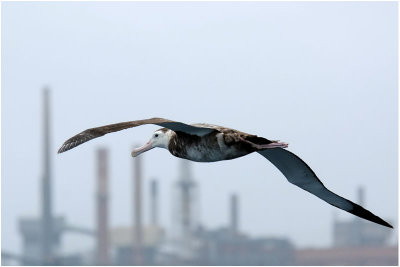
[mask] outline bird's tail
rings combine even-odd
[[[266,147],[262,149],[275,148],[286,148],[288,147],[288,143],[277,141],[273,141],[272,143],[264,145],[259,145],[264,147]]]
[[[273,148],[287,148],[289,143],[281,142],[278,140],[269,140],[265,138],[256,136],[249,136],[245,138],[241,138],[242,140],[250,144],[257,150],[263,150]]]

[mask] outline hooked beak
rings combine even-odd
[[[135,157],[142,153],[154,148],[149,140],[146,144],[140,147],[135,149],[131,152],[131,156],[134,157]]]

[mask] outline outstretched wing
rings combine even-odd
[[[170,129],[174,131],[179,131],[194,135],[202,136],[215,131],[215,129],[204,127],[206,126],[200,127],[193,126],[179,122],[174,121],[161,118],[150,118],[152,119],[139,120],[119,123],[107,125],[99,127],[88,129],[74,136],[69,139],[62,145],[58,151],[58,153],[62,153],[90,140],[104,135],[110,133],[130,128],[147,124],[153,124]]]
[[[353,214],[357,216],[384,226],[392,228],[392,226],[382,219],[359,205],[352,202],[334,193],[327,189],[308,165],[296,155],[282,148],[275,148],[259,151],[257,151],[275,165],[284,175],[289,182],[311,193],[332,205]]]

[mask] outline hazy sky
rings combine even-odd
[[[157,116],[189,123],[204,122],[227,126],[271,139],[278,139],[289,143],[289,149],[309,164],[328,188],[342,196],[356,201],[357,186],[364,185],[366,192],[366,208],[397,226],[398,207],[397,110],[397,58],[397,2],[392,2],[201,2],[69,2],[2,2],[2,169],[2,249],[20,252],[21,240],[17,223],[20,216],[37,216],[40,211],[39,180],[42,173],[41,90],[45,84],[51,87],[52,115],[53,208],[56,214],[65,215],[69,223],[90,228],[95,227],[95,150],[100,147],[110,148],[110,226],[128,225],[131,221],[131,150],[134,145],[146,142],[157,126],[145,126],[105,136],[60,155],[55,154],[58,148],[67,138],[85,129],[106,124]],[[240,230],[253,236],[288,237],[297,245],[303,247],[328,246],[331,241],[333,216],[343,221],[355,218],[287,182],[283,175],[266,159],[255,153],[235,160],[213,163],[192,163],[192,172],[199,185],[201,222],[210,229],[228,224],[228,201],[230,193],[237,192],[240,198]],[[163,226],[170,228],[172,207],[172,185],[179,173],[179,160],[162,149],[154,149],[143,155],[146,199],[144,205],[148,205],[148,182],[151,177],[159,180],[162,201],[160,219]],[[92,247],[91,241],[84,237],[66,235],[66,248],[72,251]]]

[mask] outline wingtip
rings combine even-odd
[[[67,150],[65,144],[63,144],[59,149],[57,152],[57,154],[60,154],[68,150],[68,148]]]
[[[376,221],[372,221],[386,227],[394,229],[394,227],[390,224],[382,219],[378,217],[380,220]]]
[[[390,228],[394,229],[394,227],[388,223],[386,222],[385,221],[383,225]]]
[[[377,223],[383,226],[394,229],[394,227],[390,224],[381,218],[377,216],[376,217],[375,219],[367,219],[373,222]]]
[[[357,216],[367,220],[392,229],[394,228],[393,226],[378,216],[377,216],[368,210],[357,204],[353,203],[354,207],[352,210],[348,211],[349,212]]]

